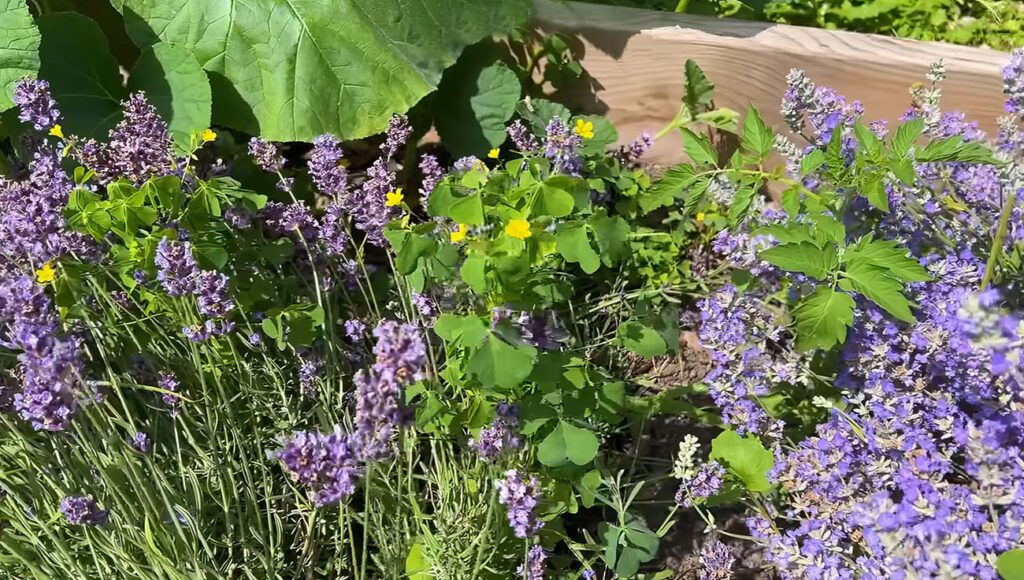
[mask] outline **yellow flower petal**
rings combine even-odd
[[[39,284],[47,284],[53,282],[56,277],[56,272],[51,262],[46,262],[41,269],[36,270],[36,279]]]
[[[500,154],[500,150],[497,148],[493,148],[488,152],[487,157],[493,159],[498,159]]]
[[[466,239],[467,233],[467,228],[466,224],[458,224],[455,230],[450,233],[450,241],[453,243],[457,243],[462,241]]]
[[[594,127],[592,122],[581,119],[577,119],[574,131],[579,136],[584,139],[590,139],[594,137]]]
[[[402,193],[402,188],[398,188],[394,191],[386,193],[386,207],[392,207],[401,205],[403,201],[404,197]]]
[[[696,215],[696,220],[699,224],[703,222],[705,218],[705,214],[702,212],[698,212]]]
[[[505,233],[511,237],[523,240],[532,236],[532,234],[528,220],[519,219],[514,219],[505,227]]]
[[[207,127],[200,135],[201,140],[205,143],[210,142],[215,140],[217,136],[215,132],[208,128]]]
[[[63,139],[65,138],[60,124],[56,124],[49,130],[49,135],[51,135]]]

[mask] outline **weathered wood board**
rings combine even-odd
[[[833,87],[849,99],[862,101],[868,118],[895,121],[910,105],[909,86],[922,81],[930,63],[941,57],[946,64],[947,78],[943,85],[944,109],[964,111],[970,119],[979,121],[984,129],[993,132],[1002,110],[1001,69],[1009,55],[992,50],[837,31],[685,15],[602,5],[536,0],[535,24],[541,31],[560,32],[576,39],[583,52],[581,62],[591,77],[592,90],[572,90],[558,97],[586,112],[604,114],[618,127],[621,139],[626,142],[645,130],[654,133],[670,121],[678,108],[683,89],[683,64],[688,57],[696,61],[716,86],[716,105],[743,111],[751,101],[774,128],[785,128],[778,112],[787,74],[791,68],[803,68],[814,83]],[[659,141],[644,160],[658,164],[673,163],[684,158],[677,131]]]

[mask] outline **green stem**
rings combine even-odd
[[[1004,205],[996,233],[993,240],[993,244],[990,255],[987,262],[984,276],[980,288],[981,290],[985,290],[992,281],[995,273],[995,269],[999,261],[1002,249],[1008,229],[1009,220],[1016,204],[1016,191],[1010,193]]]

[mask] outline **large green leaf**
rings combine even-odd
[[[212,77],[215,121],[275,140],[309,140],[328,131],[349,140],[383,131],[391,114],[404,112],[439,85],[443,70],[453,64],[464,47],[496,32],[504,31],[524,21],[529,10],[526,0],[478,3],[455,0],[285,0],[250,2],[230,0],[112,0],[125,15],[128,32],[139,46],[147,47],[160,40],[179,44],[189,50]]]
[[[55,13],[41,16],[37,21],[42,37],[39,52],[41,62],[39,76],[49,81],[52,94],[62,112],[64,133],[102,139],[121,117],[121,102],[125,96],[118,64],[110,52],[103,32],[93,20],[76,13]]]
[[[822,249],[809,242],[802,242],[794,244],[787,244],[773,247],[761,252],[760,258],[786,271],[803,273],[820,280],[826,280],[837,265],[835,246],[829,245]]]
[[[30,14],[25,0],[0,0],[0,112],[10,108],[13,104],[10,99],[16,82],[26,76],[35,76],[39,68],[39,60],[38,51],[40,43],[40,34]]]
[[[592,431],[577,427],[565,421],[560,421],[556,427],[538,446],[537,459],[544,465],[551,467],[564,465],[570,462],[577,465],[586,465],[596,456],[599,446],[599,441],[597,437]]]
[[[1005,580],[1024,580],[1024,550],[1019,548],[1015,548],[999,555],[996,561],[996,567],[1001,577]]]
[[[468,371],[473,376],[485,387],[497,387],[507,389],[513,388],[521,384],[530,373],[537,358],[536,349],[526,344],[510,344],[496,334],[491,333],[481,347],[476,350],[468,361]]]
[[[210,124],[212,98],[210,85],[205,72],[192,55],[186,49],[174,44],[161,42],[146,48],[133,68],[128,83],[130,92],[145,91],[149,101],[167,122],[175,141],[182,147],[187,147],[190,142],[189,136],[192,131],[206,129]]]
[[[522,88],[516,74],[502,62],[497,62],[492,50],[486,50],[476,47],[471,51],[467,51],[456,65],[446,71],[436,97],[433,101],[433,109],[435,125],[446,147],[454,157],[473,155],[482,157],[489,149],[500,146],[506,139],[505,123],[511,118],[520,99]]]
[[[775,463],[772,453],[766,449],[757,437],[750,435],[742,437],[734,431],[728,430],[718,435],[712,442],[712,450],[708,457],[720,461],[732,473],[738,477],[750,491],[761,492],[767,491],[772,487],[766,475]]]

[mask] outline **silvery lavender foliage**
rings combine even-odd
[[[522,448],[522,441],[518,433],[519,425],[519,411],[518,406],[502,402],[498,404],[496,417],[490,425],[481,429],[477,437],[469,441],[469,447],[475,450],[483,461],[492,462],[504,455]]]
[[[37,285],[31,277],[6,272],[0,278],[0,346],[19,351],[18,359],[21,371],[22,391],[14,395],[14,407],[25,420],[30,422],[35,430],[57,431],[65,429],[77,410],[76,392],[80,387],[84,369],[79,357],[80,341],[73,337],[61,336],[59,319],[43,287]]]
[[[415,325],[398,323],[394,321],[382,321],[373,332],[376,343],[374,347],[375,363],[367,372],[362,370],[354,377],[357,386],[356,399],[356,429],[360,438],[362,458],[376,459],[387,455],[389,440],[405,419],[401,403],[402,388],[422,378],[422,372],[426,359],[426,349],[419,329]]]
[[[396,175],[389,167],[394,155],[405,143],[411,133],[411,129],[406,118],[396,114],[390,121],[385,137],[385,142],[381,144],[382,155],[376,159],[367,171],[367,177],[360,189],[346,196],[345,203],[347,212],[352,218],[357,228],[365,233],[368,241],[381,247],[387,247],[387,243],[383,236],[383,229],[394,213],[393,208],[386,206],[386,195],[394,189]]]
[[[61,115],[49,90],[49,85],[46,80],[26,78],[18,81],[11,96],[11,101],[19,107],[19,119],[23,122],[31,124],[36,131],[48,131],[61,120]]]
[[[542,546],[533,544],[527,552],[526,559],[524,563],[518,567],[517,572],[519,578],[523,580],[543,580],[545,573],[545,569],[546,553]]]
[[[180,297],[195,291],[197,279],[199,275],[199,269],[191,250],[191,244],[187,241],[172,241],[164,237],[158,244],[155,258],[155,262],[158,269],[157,279],[171,297]]]
[[[146,98],[144,92],[136,92],[122,103],[124,118],[110,131],[106,144],[89,139],[75,149],[81,162],[91,169],[95,170],[100,181],[106,183],[122,177],[135,184],[140,184],[150,178],[170,174],[173,161],[171,138],[166,124]]]
[[[509,523],[516,537],[525,539],[533,535],[543,527],[543,522],[539,521],[534,513],[540,498],[540,494],[536,477],[530,475],[528,479],[523,477],[517,469],[511,469],[505,472],[505,479],[498,481],[499,495],[499,503],[507,507],[507,515]]]
[[[339,426],[335,426],[333,432],[326,434],[314,432],[300,431],[293,434],[285,442],[283,448],[275,454],[294,481],[310,489],[314,503],[319,506],[331,505],[342,501],[352,494],[359,476],[357,456],[357,443],[351,434],[343,433]]]
[[[439,163],[436,156],[429,154],[424,154],[419,163],[419,168],[422,175],[421,185],[419,191],[421,198],[421,204],[424,209],[428,208],[430,194],[436,186],[440,183],[444,176],[444,172]]]
[[[730,547],[716,539],[711,539],[702,546],[699,556],[700,569],[699,574],[700,580],[729,580],[733,578],[732,569],[735,564],[736,559]]]
[[[70,525],[87,525],[98,526],[105,525],[109,518],[109,513],[105,510],[100,510],[91,496],[68,496],[61,501],[60,510]]]
[[[314,146],[308,163],[310,176],[320,192],[332,199],[336,200],[340,199],[346,194],[348,182],[348,174],[346,168],[340,164],[344,156],[340,143],[334,135],[324,134],[317,137],[314,141]]]
[[[521,119],[517,119],[508,126],[506,130],[514,145],[517,151],[522,152],[530,152],[538,149],[539,145],[536,139]]]
[[[552,171],[575,176],[579,176],[582,169],[582,159],[577,150],[581,144],[581,137],[575,133],[569,125],[556,116],[548,123],[544,140],[544,156],[552,161]]]

